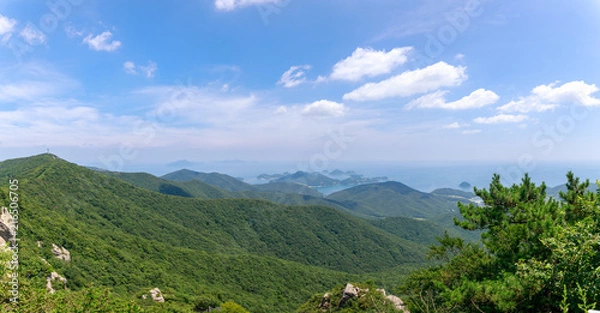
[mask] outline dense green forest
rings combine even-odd
[[[141,307],[189,312],[207,298],[215,304],[233,301],[253,312],[291,312],[313,294],[344,282],[370,279],[391,287],[390,277],[401,277],[425,262],[426,247],[401,238],[372,225],[368,222],[330,207],[318,206],[287,206],[261,200],[243,199],[199,199],[165,194],[137,187],[122,180],[65,161],[53,155],[42,155],[0,162],[0,180],[19,179],[19,251],[20,277],[24,279],[23,292],[43,289],[46,275],[54,271],[65,277],[69,291],[59,291],[46,300],[57,305],[71,296],[76,301],[105,294],[104,288],[110,288],[108,299],[115,298],[115,303],[132,301]],[[141,295],[158,286],[165,296],[165,303],[142,302]],[[69,262],[53,257],[52,244],[69,249],[72,258]],[[9,184],[0,187],[0,202],[9,204]]]

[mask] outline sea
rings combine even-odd
[[[555,187],[566,183],[566,174],[569,170],[582,179],[588,179],[593,183],[600,178],[600,163],[585,162],[575,163],[539,163],[530,165],[526,168],[513,163],[488,163],[466,162],[430,163],[379,163],[358,162],[352,163],[335,164],[326,170],[329,172],[338,169],[345,172],[350,171],[369,177],[376,177],[385,176],[392,181],[397,181],[423,192],[430,192],[439,188],[447,188],[462,189],[458,186],[463,182],[469,183],[472,187],[488,188],[494,174],[499,174],[504,185],[519,184],[526,172],[536,184],[545,182],[548,187]],[[293,173],[299,170],[311,171],[292,164],[280,163],[240,162],[220,162],[189,164],[186,168],[201,172],[216,172],[229,175],[243,180],[248,183],[253,184],[267,183],[267,180],[261,180],[256,177],[262,174],[280,174],[285,172]],[[181,169],[162,165],[139,165],[139,169],[130,169],[124,171],[144,171],[159,176]],[[325,195],[351,187],[354,185],[340,185],[329,187],[315,188]]]

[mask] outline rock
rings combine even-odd
[[[57,246],[56,244],[52,244],[52,252],[57,258],[65,261],[69,261],[71,260],[70,253],[66,248]]]
[[[328,310],[331,305],[330,301],[331,295],[330,293],[325,293],[322,299],[320,304],[319,304],[318,308],[320,308],[324,310]]]
[[[143,300],[146,300],[147,299],[147,295],[145,294],[143,294],[142,297]]]
[[[50,293],[54,293],[55,291],[55,290],[52,285],[52,281],[56,279],[57,279],[65,284],[65,289],[66,287],[67,280],[56,272],[52,272],[47,278],[47,283],[46,287],[47,289]]]
[[[353,284],[348,283],[345,288],[343,292],[342,298],[340,300],[338,304],[338,308],[342,307],[346,301],[353,297],[359,296],[362,290],[359,288],[352,285]],[[363,290],[368,293],[368,288],[367,290]]]
[[[42,246],[43,242],[41,241],[36,241],[36,243],[38,247],[38,248],[42,248]]]
[[[9,240],[13,238],[14,234],[13,230],[14,230],[12,217],[8,211],[7,207],[2,207],[0,215],[0,245],[4,247]]]
[[[155,288],[149,291],[149,292],[152,298],[155,302],[165,302],[165,301],[160,290],[157,288]]]
[[[397,310],[400,310],[406,313],[410,313],[409,312],[406,307],[406,306],[402,300],[398,297],[393,295],[387,295],[386,298],[392,302],[395,306]]]
[[[377,289],[375,290],[381,293],[385,296],[386,296],[386,291],[383,289]]]

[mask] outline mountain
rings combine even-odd
[[[91,284],[110,287],[123,297],[138,301],[141,294],[158,286],[167,296],[166,306],[191,307],[196,296],[211,296],[224,300],[234,300],[253,312],[291,312],[318,290],[327,290],[337,283],[356,279],[371,272],[382,273],[393,269],[400,264],[423,264],[425,248],[382,230],[363,220],[325,206],[286,206],[260,200],[238,199],[224,199],[206,200],[168,195],[140,188],[126,182],[122,178],[139,181],[150,177],[141,174],[112,176],[93,171],[50,155],[41,155],[33,157],[0,162],[0,180],[18,179],[20,186],[20,259],[21,268],[37,283],[45,284],[44,278],[53,270],[64,276],[70,289],[80,290]],[[69,250],[71,258],[69,262],[57,259],[52,252],[53,244]],[[7,203],[8,185],[0,186],[0,202]]]
[[[238,179],[228,175],[217,173],[205,173],[184,169],[161,176],[163,179],[182,182],[197,180],[228,191],[240,191],[251,190],[253,189],[252,185],[246,183]]]
[[[182,182],[173,181],[162,179],[147,173],[134,173],[114,172],[102,171],[101,173],[114,177],[139,187],[149,190],[165,194],[186,197],[190,197],[206,199],[231,198],[231,195],[227,192],[219,188],[197,180]]]
[[[457,210],[456,204],[458,200],[466,201],[470,201],[463,197],[459,199],[446,194],[443,195],[439,194],[421,192],[398,182],[391,181],[387,182],[361,185],[340,191],[327,196],[327,199],[334,200],[355,213],[375,217],[394,217],[398,216],[418,218],[429,218]]]
[[[292,174],[286,175],[272,181],[273,182],[292,182],[308,186],[317,187],[335,186],[339,184],[339,181],[328,177],[319,173],[310,173],[302,171],[297,172]]]

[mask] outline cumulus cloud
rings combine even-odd
[[[373,101],[397,97],[404,97],[433,91],[443,87],[457,86],[467,79],[466,71],[466,67],[460,66],[452,66],[442,61],[424,68],[410,71],[406,71],[398,75],[376,83],[368,83],[343,96],[343,100],[362,101]]]
[[[32,24],[28,24],[19,34],[24,40],[26,42],[31,45],[36,45],[45,44],[47,39],[46,35],[37,28]]]
[[[395,48],[387,52],[384,50],[376,50],[369,48],[361,48],[359,47],[347,58],[335,64],[330,79],[335,80],[357,81],[364,77],[373,77],[389,73],[394,69],[408,61],[407,55],[412,51],[412,47]]]
[[[498,108],[499,111],[506,112],[517,112],[521,113],[534,112],[541,112],[554,109],[560,105],[568,105],[572,104],[586,106],[600,106],[600,99],[591,96],[600,89],[594,84],[587,84],[583,81],[572,81],[559,86],[557,82],[547,85],[541,85],[534,88],[529,96],[520,98],[512,101]]]
[[[307,105],[302,109],[302,114],[306,116],[321,117],[339,117],[344,115],[347,110],[344,104],[326,100],[320,100]]]
[[[474,119],[474,122],[480,124],[490,124],[511,123],[518,123],[526,120],[529,118],[525,115],[520,115],[501,114],[491,117],[479,117]]]
[[[499,98],[497,94],[491,91],[483,89],[479,89],[472,92],[471,94],[453,102],[446,102],[445,96],[449,91],[438,91],[421,97],[410,102],[406,107],[407,109],[420,108],[436,108],[454,110],[469,109],[480,108],[497,102]]]
[[[298,66],[293,66],[287,71],[283,74],[277,84],[283,84],[287,88],[291,88],[299,85],[306,82],[306,74],[305,76],[306,71],[312,67],[309,65],[300,65]]]
[[[215,0],[214,4],[217,10],[226,11],[232,11],[236,9],[253,5],[274,4],[278,4],[283,2],[285,0]]]
[[[157,69],[157,66],[155,62],[150,61],[149,60],[148,65],[144,66],[138,65],[131,61],[126,61],[123,65],[123,70],[128,74],[135,75],[139,73],[145,74],[144,75],[148,78],[153,78]]]
[[[87,44],[90,49],[97,51],[109,51],[107,52],[116,51],[121,46],[121,42],[116,40],[111,40],[113,34],[109,31],[106,31],[98,35],[94,36],[90,34],[83,39],[83,43]]]

